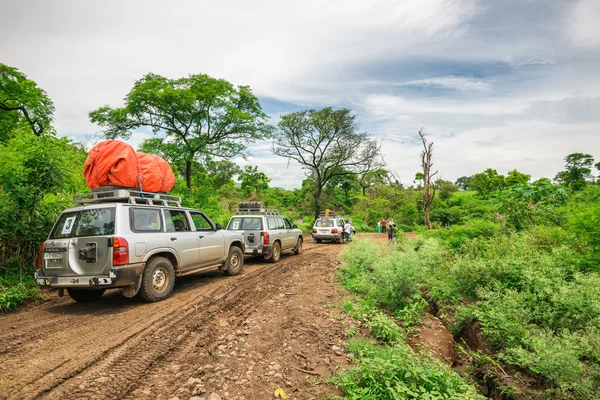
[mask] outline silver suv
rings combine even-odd
[[[321,214],[319,218],[316,220],[312,230],[312,237],[318,244],[325,240],[331,241],[337,243],[342,243],[344,240],[344,230],[345,220],[338,215],[332,214],[327,215]]]
[[[214,224],[202,211],[180,207],[180,197],[121,189],[95,192],[75,196],[75,201],[79,206],[66,209],[55,224],[48,238],[40,247],[38,266],[35,276],[39,285],[48,288],[58,288],[61,296],[66,288],[70,296],[77,301],[84,302],[99,299],[107,288],[123,288],[123,295],[130,298],[137,294],[146,301],[158,301],[167,298],[173,290],[175,277],[191,274],[205,269],[217,267],[227,275],[237,275],[243,269],[245,245],[241,233],[222,231],[219,224]]]
[[[297,254],[302,253],[303,237],[302,231],[295,225],[290,222],[288,218],[281,216],[278,211],[265,209],[261,202],[241,202],[236,213],[230,220],[226,230],[230,231],[241,232],[244,237],[245,251],[245,255],[262,255],[266,261],[277,262],[280,258],[281,252],[290,250]]]

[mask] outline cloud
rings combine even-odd
[[[596,0],[579,0],[572,10],[566,24],[567,31],[573,44],[578,47],[585,48],[596,48],[600,47],[600,36],[598,26],[598,22],[600,19],[600,3]]]
[[[473,91],[480,92],[487,92],[491,90],[492,86],[489,82],[485,80],[465,77],[451,76],[441,77],[422,79],[398,83],[399,86],[421,86],[445,89],[451,89],[463,92]]]

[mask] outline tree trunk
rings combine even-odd
[[[432,229],[432,225],[430,219],[430,211],[429,207],[428,207],[424,209],[424,223],[425,225],[428,229]]]
[[[187,160],[189,161],[185,161],[185,175],[186,185],[189,190],[191,187],[191,173],[192,165],[191,161]]]
[[[321,199],[322,189],[320,185],[317,185],[317,191],[315,192],[314,199],[314,216],[316,220],[319,216],[321,211]]]

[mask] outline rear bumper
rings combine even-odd
[[[263,245],[260,247],[256,247],[252,248],[246,247],[245,250],[245,255],[252,256],[264,255],[265,256],[270,256],[272,252],[272,246],[271,244],[269,245]]]
[[[313,239],[318,240],[339,240],[343,237],[339,234],[312,234]]]
[[[74,275],[66,276],[46,275],[43,269],[38,269],[35,273],[35,278],[38,285],[43,288],[106,288],[125,287],[135,284],[138,278],[142,273],[145,263],[135,263],[111,268],[108,275]]]

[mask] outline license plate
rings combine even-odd
[[[48,252],[44,253],[44,259],[52,259],[50,260],[62,259],[62,253],[58,252]]]
[[[321,228],[320,233],[330,233],[330,231],[326,229],[322,229]]]

